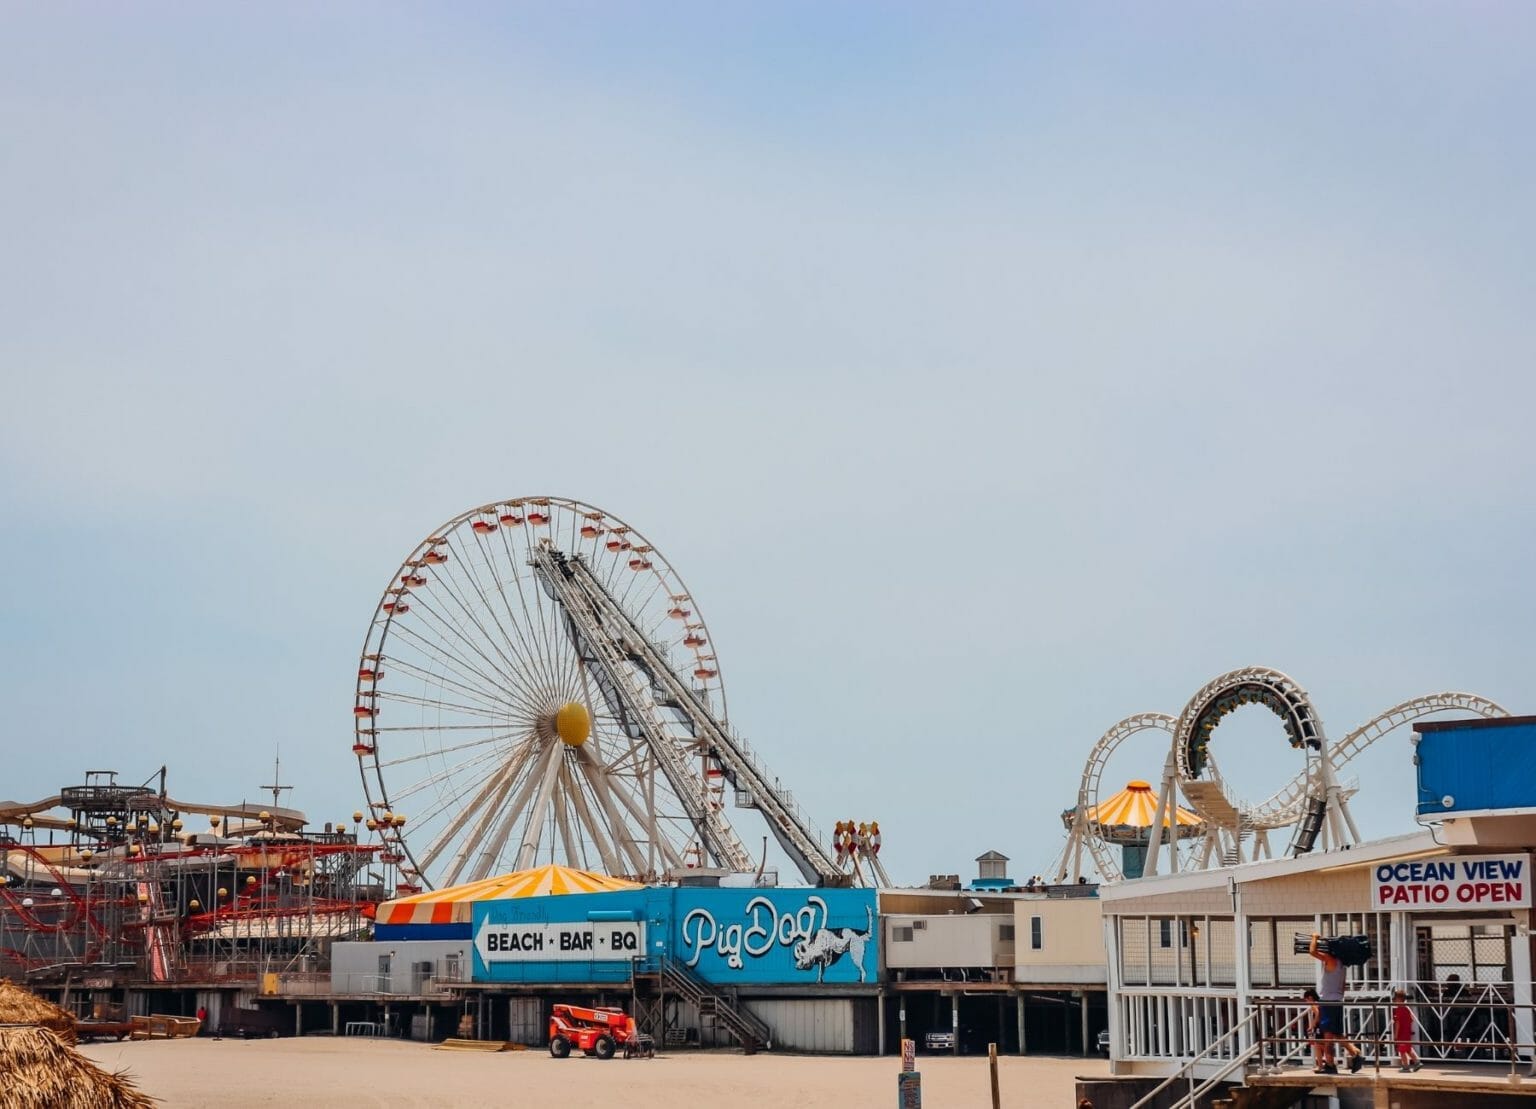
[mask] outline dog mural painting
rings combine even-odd
[[[674,948],[678,957],[707,980],[717,982],[860,984],[875,982],[879,968],[874,890],[782,889],[696,890],[687,905],[679,903]]]

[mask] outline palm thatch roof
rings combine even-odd
[[[37,1027],[0,1027],[0,1109],[154,1109],[156,1100],[137,1090],[123,1075],[104,1071],[59,1039],[51,1030]]]
[[[0,979],[0,1024],[17,1025],[32,1025],[50,1029],[65,1043],[71,1045],[76,1043],[75,1022],[71,1014],[9,980]]]

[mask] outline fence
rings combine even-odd
[[[1412,983],[1404,987],[1415,1026],[1411,1044],[1422,1060],[1444,1064],[1465,1063],[1508,1064],[1512,1074],[1536,1055],[1536,1044],[1531,1036],[1534,1006],[1509,1001],[1504,988],[1491,984],[1476,988],[1440,983]],[[1308,1003],[1291,998],[1253,998],[1253,1004],[1259,1015],[1260,1071],[1271,1071],[1304,1061],[1314,1042],[1305,1028],[1283,1034],[1277,1032],[1308,1009]],[[1392,1013],[1395,1004],[1389,995],[1369,999],[1355,998],[1344,1001],[1344,1038],[1358,1047],[1377,1071],[1384,1061],[1396,1065]]]

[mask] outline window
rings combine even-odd
[[[1158,921],[1159,927],[1159,947],[1166,949],[1172,947],[1172,922],[1170,918],[1163,918]]]
[[[1000,942],[1014,942],[1015,938],[1015,926],[1011,923],[1006,923],[999,926],[998,938]]]
[[[910,926],[893,926],[892,931],[892,942],[913,942],[914,936],[913,928]]]
[[[1030,919],[1030,945],[1032,950],[1043,950],[1043,917],[1033,915]]]

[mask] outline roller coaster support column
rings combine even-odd
[[[1164,767],[1143,870],[1143,876],[1157,875],[1162,843],[1166,835],[1169,840],[1170,873],[1178,873],[1178,852],[1176,838],[1176,828],[1169,817],[1177,810],[1177,771],[1174,754],[1170,748]],[[1165,821],[1170,823],[1165,830]]]
[[[1326,847],[1335,848],[1360,842],[1359,832],[1350,814],[1343,793],[1337,781],[1332,759],[1325,744],[1319,755],[1320,776],[1326,802],[1326,825],[1332,842]]]

